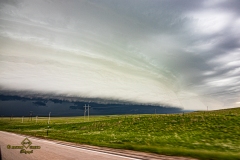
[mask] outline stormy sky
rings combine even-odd
[[[205,110],[207,105],[210,110],[215,109],[235,107],[239,106],[240,96],[240,0],[206,0],[201,1],[179,0],[121,0],[117,1],[109,0],[44,0],[40,1],[24,0],[0,0],[0,93],[6,95],[15,95],[29,97],[54,98],[63,100],[76,101],[80,99],[90,100],[94,102],[113,103],[129,103],[145,105],[180,107],[187,110]]]

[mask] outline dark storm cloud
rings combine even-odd
[[[40,106],[46,106],[46,103],[39,101],[35,102],[31,102],[35,105]]]
[[[151,113],[149,114],[158,113],[162,114],[169,113],[180,113],[185,111],[179,108],[173,107],[167,107],[146,105],[128,104],[106,104],[98,103],[80,102],[75,102],[63,101],[56,99],[42,99],[38,98],[33,99],[16,96],[10,96],[0,95],[0,116],[4,117],[11,116],[23,116],[27,118],[29,117],[31,112],[33,117],[38,116],[43,116],[47,117],[50,111],[52,116],[84,116],[84,105],[90,105],[90,115],[104,115],[127,114],[144,114]]]

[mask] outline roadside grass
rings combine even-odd
[[[210,159],[215,160],[225,159],[232,160],[240,159],[240,108],[203,112],[196,112],[181,114],[167,114],[163,115],[159,114],[149,115],[131,115],[97,116],[90,116],[89,122],[87,118],[79,117],[52,117],[49,125],[48,123],[48,117],[38,117],[37,123],[35,117],[31,121],[27,116],[23,122],[21,117],[11,119],[2,117],[0,120],[0,130],[24,134],[43,138],[60,140],[77,143],[108,147],[134,150],[162,154],[197,158],[200,159]]]

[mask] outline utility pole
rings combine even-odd
[[[84,120],[85,122],[86,111],[86,107],[87,107],[85,103],[84,109],[85,107],[84,112]]]
[[[88,122],[89,120],[89,109],[90,107],[88,103],[88,105]]]
[[[48,125],[50,122],[50,116],[51,112],[49,112],[49,114]]]
[[[32,117],[33,111],[30,111],[29,114],[29,120],[33,121],[32,120]]]
[[[37,124],[38,117],[37,115],[36,118],[36,122]]]

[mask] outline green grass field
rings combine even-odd
[[[1,130],[35,136],[45,138],[92,145],[126,149],[169,155],[192,157],[200,159],[229,159],[240,159],[240,108],[203,112],[197,112],[181,114],[155,115],[136,115],[104,116],[91,116],[89,120],[84,121],[84,117],[68,117],[52,118],[49,125],[47,123],[49,117],[38,117],[37,123],[35,117],[30,121],[28,117],[24,118],[24,122],[22,124],[22,118],[13,118],[11,121],[10,118],[0,118],[0,130]],[[49,126],[48,137],[47,134],[47,129]]]

